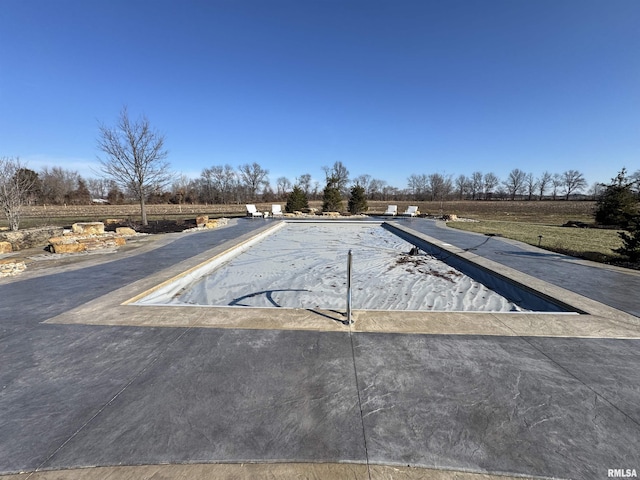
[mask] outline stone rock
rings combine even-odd
[[[0,232],[0,241],[5,241],[10,243],[14,251],[22,250],[23,249],[47,245],[49,237],[61,236],[63,233],[63,227],[39,227],[37,228],[24,229],[16,231],[10,231]]]
[[[443,220],[448,221],[457,221],[458,219],[457,215],[455,214],[447,214],[443,215]]]
[[[106,225],[121,224],[125,222],[124,219],[117,219],[112,218],[108,219],[105,219],[103,223]]]
[[[91,235],[69,234],[58,237],[53,237],[49,239],[50,250],[54,253],[77,253],[118,247],[126,244],[126,240],[123,236],[111,233],[100,235]]]
[[[74,242],[75,243],[50,243],[50,252],[58,254],[73,253],[77,253],[84,252],[88,249],[86,244]]]
[[[7,253],[11,253],[13,250],[11,243],[9,242],[4,241],[0,241],[0,254]]]
[[[0,259],[0,277],[14,276],[21,273],[26,269],[26,265],[24,261],[17,259]]]
[[[213,220],[209,221],[207,225],[207,228],[217,228],[222,226],[226,226],[228,223],[228,218],[223,217]],[[213,223],[215,224],[213,227],[209,226],[209,225]]]
[[[197,227],[204,227],[209,221],[209,217],[206,215],[201,215],[196,217],[196,223]]]
[[[90,235],[90,234],[99,235],[104,234],[104,222],[87,222],[85,223],[74,223],[72,226],[72,232],[77,234],[81,234]]]
[[[129,227],[117,227],[116,230],[116,234],[126,236],[134,236],[138,233],[135,230]]]

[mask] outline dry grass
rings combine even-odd
[[[600,262],[610,262],[614,261],[619,257],[611,250],[623,246],[616,230],[589,228],[576,228],[556,226],[532,223],[490,220],[483,220],[478,222],[447,222],[450,227],[463,230],[492,235],[497,235],[516,240],[552,251]]]
[[[570,220],[580,221],[588,223],[593,222],[593,213],[596,202],[588,201],[458,201],[436,202],[373,202],[369,201],[370,213],[383,213],[389,203],[397,204],[399,213],[404,211],[408,205],[418,205],[420,213],[438,216],[445,214],[455,214],[462,217],[480,220],[506,220],[516,222],[541,223],[552,225],[561,225]]]

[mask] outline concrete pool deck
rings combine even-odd
[[[640,469],[640,310],[638,273],[602,267],[508,241],[451,230],[425,219],[402,219],[398,223],[454,247],[563,288],[596,309],[592,315],[473,314],[402,312],[356,312],[354,326],[343,325],[341,312],[296,310],[130,306],[123,302],[253,234],[270,221],[240,220],[218,230],[143,240],[140,247],[63,262],[54,269],[35,266],[20,277],[0,280],[0,469],[9,478],[385,478],[491,478],[495,475],[567,478],[607,478],[608,469]]]

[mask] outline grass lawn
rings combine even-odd
[[[611,250],[622,246],[622,242],[618,235],[616,230],[590,228],[586,229],[522,222],[490,220],[481,220],[477,222],[448,222],[448,226],[453,228],[480,233],[497,235],[516,240],[552,251],[600,262],[612,262],[620,257]]]

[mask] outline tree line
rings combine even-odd
[[[227,164],[204,168],[199,177],[194,179],[172,172],[167,161],[168,151],[164,148],[165,136],[156,131],[145,116],[132,120],[124,106],[114,126],[100,124],[97,144],[100,166],[99,177],[85,179],[76,172],[59,167],[46,167],[37,172],[30,169],[17,158],[0,157],[0,202],[6,216],[15,216],[16,204],[37,205],[86,204],[94,202],[117,204],[135,201],[140,203],[142,223],[147,225],[145,205],[149,203],[234,204],[259,202],[286,201],[295,188],[308,200],[322,200],[326,204],[328,194],[331,198],[328,205],[335,209],[342,207],[338,200],[353,195],[353,188],[357,187],[357,195],[363,199],[387,201],[440,201],[456,199],[481,200],[514,200],[569,199],[572,195],[583,193],[589,187],[583,174],[575,169],[559,173],[544,172],[538,176],[515,168],[502,180],[492,172],[484,173],[477,170],[469,175],[454,176],[440,173],[415,173],[408,176],[406,188],[400,189],[367,174],[351,177],[347,167],[340,161],[322,168],[325,174],[324,184],[306,172],[293,180],[283,177],[277,178],[273,186],[269,180],[269,171],[256,162],[239,165],[235,168]],[[589,191],[591,198],[597,199],[603,184],[594,184]],[[629,177],[640,180],[640,170]]]
[[[569,170],[559,174],[544,173],[537,177],[518,169],[513,169],[503,181],[493,173],[473,172],[470,176],[462,175],[455,177],[438,173],[409,175],[405,190],[390,186],[384,181],[365,174],[350,178],[347,168],[340,161],[330,167],[324,167],[325,178],[322,184],[307,172],[292,180],[285,177],[277,177],[274,188],[269,179],[269,171],[255,162],[251,164],[243,164],[235,168],[227,164],[204,168],[198,178],[192,179],[180,174],[174,175],[169,185],[151,185],[144,193],[146,203],[235,204],[259,201],[286,201],[294,186],[298,186],[310,200],[322,200],[324,188],[332,175],[342,196],[346,196],[350,187],[356,185],[361,187],[369,200],[395,201],[484,200],[510,200],[569,199],[573,194],[584,193],[595,199],[602,188],[599,183],[586,190],[588,186],[583,174],[575,170]],[[45,167],[38,171],[31,170],[21,163],[16,170],[22,182],[30,184],[24,201],[28,205],[77,205],[88,204],[97,200],[115,204],[127,203],[138,199],[139,193],[130,186],[123,186],[112,178],[84,178],[76,171],[58,167]],[[640,178],[639,171],[634,174],[634,178]]]

